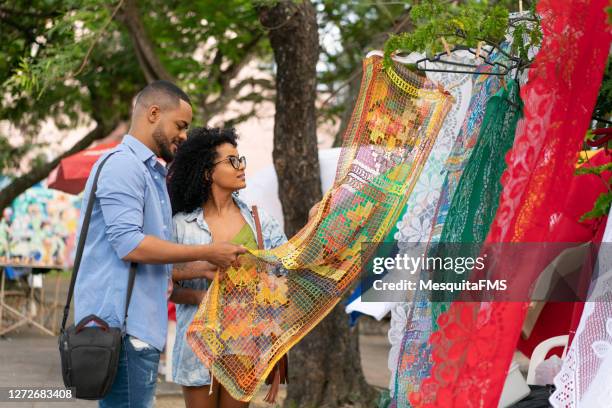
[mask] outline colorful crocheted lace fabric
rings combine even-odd
[[[334,185],[323,197],[318,212],[307,225],[284,245],[269,251],[255,251],[240,258],[241,267],[228,269],[223,280],[215,279],[187,334],[188,341],[198,356],[234,398],[245,401],[250,400],[278,360],[332,310],[347,288],[359,275],[363,262],[376,250],[375,246],[361,244],[382,241],[396,222],[434,144],[441,124],[452,103],[452,98],[425,78],[416,75],[400,66],[384,69],[381,57],[373,56],[364,60],[361,90],[351,119],[345,134]]]
[[[596,100],[610,46],[610,29],[605,8],[610,5],[608,0],[574,0],[564,1],[542,0],[537,3],[537,11],[542,16],[543,43],[529,74],[529,81],[521,91],[525,117],[518,125],[514,146],[506,157],[508,166],[502,177],[503,189],[495,218],[484,244],[522,242],[554,242],[557,238],[549,234],[565,204],[566,189],[573,175],[576,155],[583,141]],[[493,408],[497,405],[527,309],[527,302],[453,302],[449,310],[438,318],[439,330],[431,335],[433,365],[430,377],[423,381],[419,391],[410,395],[411,405],[418,407],[438,407]],[[490,279],[512,278],[511,291],[524,291],[533,284],[541,271],[542,261],[533,266],[538,254],[530,258],[516,259],[516,263],[499,265]]]
[[[436,205],[434,217],[434,225],[426,243],[435,246],[439,241],[450,203],[465,167],[478,138],[485,113],[488,100],[499,90],[500,84],[499,77],[483,74],[474,77],[474,86],[467,114],[445,165],[446,176]],[[432,307],[430,292],[420,289],[416,294],[412,307],[409,312],[397,364],[395,379],[395,391],[391,407],[408,407],[408,395],[417,390],[421,382],[429,373],[431,363],[430,348],[427,341],[432,331]],[[430,272],[422,270],[419,274],[420,279],[425,280],[430,279]],[[484,66],[483,71],[487,71],[489,66]],[[429,252],[435,251],[430,247]]]
[[[392,236],[397,242],[397,246],[400,252],[407,251],[412,247],[419,247],[429,239],[443,182],[447,172],[445,164],[466,117],[471,98],[473,84],[472,75],[463,73],[433,72],[429,71],[426,76],[431,80],[440,84],[451,93],[455,101],[444,122],[433,148],[414,189],[408,200],[403,215],[397,224],[397,233]],[[401,303],[391,305],[391,317],[390,328],[388,336],[391,346],[388,359],[388,366],[391,371],[389,388],[391,397],[395,395],[396,374],[399,356],[406,325],[406,319],[413,304],[414,298],[408,297]],[[471,63],[473,59],[472,55],[468,53],[469,57],[456,57],[457,62]],[[440,64],[434,68],[444,69],[448,68],[448,64]],[[419,58],[423,58],[424,54],[417,54]],[[415,279],[420,276],[415,274]]]

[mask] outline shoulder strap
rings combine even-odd
[[[80,232],[70,284],[61,327],[61,331],[64,331],[68,317],[76,280],[80,265],[89,228],[89,225],[94,203],[98,180],[102,169],[106,162],[114,152],[112,152],[101,162],[97,169],[88,198],[88,202]],[[128,307],[130,301],[135,278],[136,264],[132,263],[130,267],[127,295],[125,310],[124,329],[126,323]]]
[[[252,208],[253,215],[256,228],[257,239],[258,249],[264,249],[262,231],[261,224],[258,211],[257,206],[253,205]]]

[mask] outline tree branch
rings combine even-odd
[[[46,178],[53,169],[58,166],[62,159],[78,152],[88,147],[94,141],[105,137],[112,129],[100,124],[98,124],[94,129],[85,135],[82,139],[77,142],[69,149],[57,157],[53,160],[35,167],[25,174],[15,179],[9,184],[1,190],[0,199],[0,212],[5,208],[11,204],[14,199],[38,182]]]
[[[140,17],[140,13],[135,0],[126,0],[120,12],[116,15],[116,19],[125,25],[132,40],[139,63],[147,81],[149,83],[155,80],[162,79],[174,82],[175,78],[165,69],[155,51],[155,47],[147,33]]]
[[[257,112],[256,106],[255,102],[250,110],[251,111],[241,114],[237,115],[237,116],[224,121],[221,127],[234,127],[239,124],[248,120],[253,117],[258,117]]]
[[[114,9],[109,19],[104,25],[98,32],[90,45],[82,62],[80,66],[75,73],[72,74],[71,77],[75,77],[79,75],[83,70],[87,64],[93,50],[95,46],[99,41],[102,36],[106,31],[108,27],[117,14],[122,5],[124,0],[119,0],[118,4]]]
[[[202,108],[205,122],[212,117],[224,110],[229,103],[237,98],[239,94],[246,86],[250,85],[254,87],[259,86],[264,89],[273,90],[274,86],[271,80],[263,78],[247,78],[239,82],[233,87],[224,91],[214,100],[205,104]]]
[[[240,61],[236,61],[230,65],[227,69],[221,72],[220,82],[222,89],[228,86],[231,80],[236,77],[243,67],[250,61],[252,57],[252,53],[261,39],[263,38],[263,34],[259,33],[253,37],[253,39],[242,48],[243,53],[243,57]]]
[[[240,84],[236,87],[229,89],[229,85],[252,58],[252,54],[260,40],[263,38],[263,34],[257,34],[253,39],[242,47],[243,57],[238,61],[233,62],[227,69],[221,71],[220,67],[223,57],[222,51],[218,50],[213,59],[213,67],[219,67],[219,69],[212,74],[210,80],[210,84],[218,83],[220,87],[220,94],[216,99],[211,102],[206,102],[208,95],[204,93],[199,96],[200,106],[202,113],[202,117],[205,123],[210,118],[222,111],[238,94],[243,87],[248,84]],[[256,83],[263,80],[254,79],[253,82]]]

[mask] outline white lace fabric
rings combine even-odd
[[[608,219],[598,258],[598,262],[589,300],[585,305],[577,331],[563,364],[561,371],[555,378],[554,383],[557,389],[551,396],[549,401],[554,408],[608,408],[612,406],[612,252],[609,247],[612,242],[612,216]]]
[[[406,211],[397,224],[398,231],[395,236],[401,253],[405,251],[411,244],[416,245],[426,243],[431,234],[436,208],[447,171],[444,166],[467,113],[472,92],[472,81],[469,74],[430,72],[426,72],[428,79],[440,84],[454,97],[455,101],[444,122],[421,174],[406,205]],[[406,299],[408,301],[394,304],[391,309],[390,329],[388,333],[388,338],[391,345],[388,360],[388,367],[391,372],[389,388],[393,396],[395,389],[395,375],[403,336],[405,332],[408,314],[412,303],[412,299]],[[471,53],[466,55],[459,54],[452,56],[457,60],[465,62],[473,58]],[[423,56],[417,53],[413,53],[408,58],[415,60]],[[420,272],[416,271],[412,276],[417,278]],[[445,70],[450,66],[444,65]]]

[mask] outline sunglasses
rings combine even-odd
[[[213,164],[216,165],[226,161],[229,161],[231,165],[234,169],[239,170],[243,165],[246,169],[246,157],[242,156],[241,157],[235,156],[228,156],[228,157]]]

